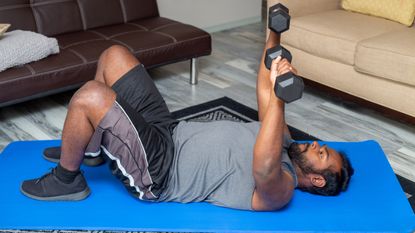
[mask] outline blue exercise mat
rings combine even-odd
[[[59,145],[61,141],[34,141],[32,142],[15,142],[9,145],[0,156],[0,229],[25,229],[106,230],[157,231],[234,232],[243,231],[247,232],[304,231],[353,231],[412,232],[415,228],[415,216],[380,146],[374,141],[347,143],[326,142],[329,146],[343,151],[348,154],[355,169],[355,174],[351,181],[348,191],[336,197],[325,197],[313,195],[296,190],[292,201],[285,209],[275,212],[256,212],[235,210],[218,207],[205,203],[180,204],[176,203],[147,203],[137,200],[128,194],[123,186],[110,172],[106,165],[99,167],[82,167],[92,192],[86,200],[77,202],[43,202],[30,199],[21,194],[19,190],[21,181],[41,176],[55,165],[42,158],[43,148]]]

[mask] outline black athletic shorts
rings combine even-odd
[[[109,159],[112,172],[122,181],[127,189],[135,196],[143,200],[156,200],[164,189],[166,181],[173,158],[174,151],[174,147],[172,139],[172,132],[177,123],[170,113],[165,102],[148,73],[142,64],[135,67],[127,73],[111,87],[116,93],[116,101],[104,117],[96,129],[86,150],[85,156],[97,156],[103,150]]]

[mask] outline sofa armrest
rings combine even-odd
[[[289,9],[291,17],[297,17],[315,13],[322,12],[330,10],[340,9],[341,7],[340,6],[341,0],[267,0],[267,9],[272,6],[278,3],[281,3],[285,5]]]

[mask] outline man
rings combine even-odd
[[[101,151],[109,161],[112,171],[122,181],[129,192],[141,200],[152,201],[198,202],[203,201],[226,207],[259,211],[267,211],[280,209],[290,201],[295,187],[314,193],[324,195],[336,195],[346,189],[353,171],[348,159],[335,150],[316,142],[301,144],[293,143],[284,120],[284,103],[274,94],[273,87],[278,76],[289,71],[297,72],[287,60],[279,58],[273,61],[270,72],[266,69],[262,58],[257,81],[257,90],[259,117],[260,122],[242,123],[219,121],[206,123],[186,122],[177,122],[171,115],[163,99],[141,63],[126,49],[120,46],[113,46],[105,51],[100,58],[95,80],[87,83],[75,93],[69,105],[63,131],[61,153],[58,166],[48,173],[38,179],[23,181],[21,189],[24,195],[41,200],[80,200],[85,198],[91,193],[79,168],[84,158],[90,160],[97,159]],[[271,32],[270,36],[266,44],[266,49],[279,43],[279,36]]]

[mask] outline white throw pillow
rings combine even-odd
[[[0,72],[12,67],[26,64],[31,62],[40,60],[52,54],[59,53],[59,48],[57,40],[54,38],[49,38],[41,34],[36,33],[29,31],[14,30],[16,31],[6,32],[0,40]]]

